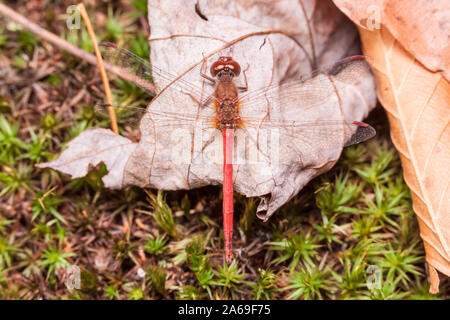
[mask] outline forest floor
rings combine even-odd
[[[0,299],[352,299],[448,299],[450,292],[449,280],[442,282],[439,295],[429,295],[424,251],[409,191],[403,179],[399,157],[390,140],[388,121],[381,107],[377,107],[366,121],[376,128],[377,136],[368,142],[347,148],[334,168],[311,182],[296,196],[264,223],[254,216],[258,200],[235,195],[235,256],[232,264],[224,264],[221,204],[221,187],[209,187],[188,191],[164,192],[135,188],[119,191],[104,189],[101,178],[106,172],[104,165],[95,169],[84,178],[72,180],[67,176],[53,170],[36,168],[35,164],[55,159],[71,140],[84,130],[93,126],[108,127],[108,121],[94,113],[94,104],[104,100],[103,86],[97,68],[41,40],[0,15]],[[127,5],[123,2],[85,1],[99,40],[115,42],[147,60],[149,55],[146,1],[136,0]],[[58,6],[47,0],[4,1],[32,21],[91,53],[92,45],[85,29],[67,30],[64,15],[71,1],[58,1]],[[136,86],[114,77],[112,83],[114,98],[122,104],[145,106],[152,98]],[[81,273],[80,289],[67,286],[67,271],[72,265]],[[120,131],[125,135],[135,134],[122,122]]]

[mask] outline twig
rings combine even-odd
[[[37,36],[50,43],[85,61],[94,65],[97,65],[97,60],[96,56],[72,44],[52,33],[42,28],[38,25],[32,22],[23,16],[17,13],[2,3],[0,3],[0,13],[6,17],[19,24],[24,28],[32,32]],[[136,84],[134,77],[123,69],[109,63],[105,63],[104,66],[106,70],[125,80]],[[157,92],[154,86],[150,82],[146,84],[146,90],[154,94]]]
[[[111,125],[111,129],[118,135],[118,126],[114,107],[108,78],[106,73],[101,54],[99,50],[94,31],[87,12],[85,7],[83,3],[79,3],[77,7],[82,17],[85,22],[87,30],[92,42],[98,63],[98,65],[104,87],[107,102],[109,103],[108,109],[110,120]]]
[[[97,60],[95,55],[91,54],[72,44],[60,38],[56,35],[44,29],[30,21],[23,16],[17,13],[5,5],[0,2],[0,13],[6,17],[21,25],[21,26],[35,34],[39,37],[70,53],[71,54],[80,58],[92,64],[97,64]],[[119,74],[116,75],[120,76]]]

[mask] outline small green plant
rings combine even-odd
[[[296,271],[291,272],[289,279],[289,285],[282,290],[292,290],[291,294],[288,297],[288,299],[298,299],[300,298],[305,300],[316,299],[332,298],[332,291],[334,287],[334,282],[331,276],[329,268],[320,269],[320,267],[306,263]]]
[[[417,280],[412,289],[412,292],[408,298],[408,299],[413,300],[442,300],[439,297],[429,292],[429,286],[426,280]]]
[[[210,286],[213,284],[214,271],[212,270],[208,256],[205,252],[205,248],[207,244],[207,239],[203,237],[195,237],[186,245],[185,252],[186,256],[186,260],[188,264],[190,269],[194,272],[200,287],[204,289],[208,292],[211,298]]]
[[[22,151],[27,149],[27,144],[19,138],[19,131],[20,127],[16,124],[11,124],[4,116],[0,114],[0,163],[4,163],[12,165],[16,163],[17,159],[22,153]]]
[[[349,174],[345,175],[339,174],[336,179],[333,185],[328,182],[324,182],[321,188],[318,189],[316,199],[317,206],[321,209],[324,214],[329,215],[341,212],[349,212],[352,208],[350,207],[359,196],[362,189],[358,183],[353,183],[349,182]]]
[[[61,36],[64,38],[70,43],[79,47],[86,51],[91,52],[93,51],[93,46],[86,28],[82,27],[81,30],[70,30],[68,31],[64,34]],[[99,40],[98,38],[97,41]]]
[[[133,251],[137,245],[137,244],[126,239],[117,239],[114,244],[114,253],[116,254],[116,258],[123,260],[133,254]]]
[[[372,300],[397,300],[405,298],[408,294],[407,292],[400,292],[398,288],[398,280],[389,279],[383,283],[382,284],[380,288],[376,288],[369,291],[367,297]]]
[[[103,188],[103,184],[102,177],[107,174],[107,169],[105,163],[99,163],[96,167],[91,169],[85,177],[71,180],[70,183],[71,189],[75,191],[81,190],[85,188],[94,190],[98,192]]]
[[[0,172],[0,182],[2,185],[2,189],[0,192],[0,196],[6,195],[8,194],[13,195],[21,191],[26,190],[33,194],[33,190],[30,183],[31,178],[31,174],[32,168],[24,163],[18,162],[17,168],[8,166],[3,166],[2,168],[3,172]]]
[[[166,285],[166,276],[163,268],[158,266],[154,266],[149,268],[147,273],[149,274],[150,280],[151,285],[154,290],[163,296],[167,295],[166,294],[165,283]]]
[[[0,270],[2,270],[5,266],[10,267],[11,265],[11,255],[19,249],[13,245],[14,243],[14,236],[13,234],[8,237],[9,238],[1,237],[0,235]]]
[[[3,234],[6,230],[6,226],[11,224],[15,221],[11,219],[12,220],[5,219],[0,213],[0,234]]]
[[[211,292],[210,287],[214,282],[212,281],[214,276],[214,272],[209,265],[208,266],[198,270],[196,273],[196,277],[200,286],[206,290],[209,294],[211,297]]]
[[[155,239],[149,238],[146,245],[144,249],[151,254],[156,255],[161,255],[167,248],[166,244],[167,242],[167,238],[166,240],[165,236],[160,236],[158,235]]]
[[[115,78],[114,83],[116,88],[113,91],[114,96],[117,101],[118,106],[123,106],[139,108],[145,105],[146,101],[150,100],[149,96],[144,90],[133,84],[127,81],[121,80],[123,79]],[[135,111],[131,110],[131,108],[116,108],[116,113],[123,113],[119,119],[119,123],[122,122],[126,125],[125,121],[134,127],[138,124],[138,119],[142,118],[142,113],[139,113],[139,110]],[[136,119],[131,119],[133,117]]]
[[[108,11],[108,13],[106,23],[106,38],[112,40],[110,41],[114,41],[122,37],[123,32],[125,31],[125,27],[120,18],[122,13],[118,12],[114,13],[111,6],[109,6]]]
[[[389,150],[384,146],[380,147],[382,148],[377,149],[378,154],[376,158],[372,161],[371,166],[366,166],[359,168],[354,169],[358,174],[362,178],[367,182],[371,184],[382,183],[386,182],[390,179],[397,169],[393,167],[389,168],[396,158],[394,150]]]
[[[216,279],[214,282],[215,285],[224,287],[230,292],[232,296],[239,291],[239,286],[243,284],[246,276],[246,274],[242,272],[239,268],[236,260],[233,260],[231,264],[226,263],[219,265],[215,273]]]
[[[91,126],[89,122],[87,121],[80,121],[82,122],[77,122],[72,126],[69,128],[69,132],[72,140],[73,139],[76,137]]]
[[[44,80],[45,82],[53,85],[57,87],[60,87],[61,85],[61,77],[57,74],[51,74]]]
[[[142,13],[147,14],[147,0],[133,0],[133,5],[138,11]]]
[[[143,291],[141,287],[136,287],[132,289],[131,290],[129,294],[129,299],[132,300],[142,300],[144,296],[144,295]]]
[[[0,47],[3,47],[7,42],[8,38],[8,34],[5,33],[4,28],[0,27]]]
[[[270,242],[271,250],[278,251],[281,255],[273,261],[273,262],[278,264],[288,260],[291,260],[289,267],[291,271],[296,268],[299,263],[301,259],[312,265],[314,264],[311,258],[318,257],[318,251],[316,250],[322,246],[316,243],[318,239],[309,232],[305,236],[300,230],[300,234],[290,234],[287,238],[280,241]]]
[[[368,262],[375,263],[374,257],[382,255],[385,251],[385,243],[382,242],[374,238],[364,238],[359,240],[352,245],[348,247],[337,255],[337,257],[342,264],[344,260],[357,261],[364,259],[368,259]]]
[[[313,224],[313,226],[319,233],[318,237],[319,241],[325,241],[329,249],[331,246],[332,242],[341,244],[343,242],[335,235],[339,232],[338,227],[337,223],[336,225],[337,215],[335,215],[330,218],[326,215],[322,213],[321,215],[322,219],[322,223],[320,224]]]
[[[362,239],[367,239],[373,236],[373,234],[382,228],[382,226],[378,225],[376,219],[371,216],[364,216],[359,219],[355,219],[352,226],[352,233],[355,238]]]
[[[45,136],[39,138],[33,130],[29,129],[30,136],[32,141],[25,146],[26,152],[20,155],[17,159],[29,159],[33,164],[45,161],[52,156],[52,153],[46,151],[47,146],[48,148],[48,143],[45,138]]]
[[[249,283],[249,285],[253,290],[253,295],[256,300],[265,299],[269,300],[272,298],[272,294],[275,289],[275,285],[278,280],[278,275],[269,269],[269,270],[258,269],[258,275],[256,283]]]
[[[358,256],[355,260],[345,259],[344,262],[343,270],[339,273],[332,271],[331,272],[338,285],[339,291],[339,296],[341,299],[352,298],[362,298],[361,290],[367,287],[366,280],[366,264],[364,261],[364,255]]]
[[[384,270],[387,270],[387,279],[393,279],[398,282],[401,281],[406,287],[411,281],[410,276],[413,275],[419,276],[421,273],[419,268],[415,265],[421,260],[420,256],[419,256],[414,253],[415,249],[415,243],[408,248],[403,250],[402,248],[394,249],[391,243],[389,243],[388,248],[383,254],[383,257],[379,257],[377,258],[379,266]]]
[[[28,53],[32,51],[38,40],[36,36],[31,32],[27,30],[22,30],[18,32],[18,39],[19,47],[23,50]]]
[[[49,113],[48,112],[41,120],[40,126],[45,132],[50,133],[56,133],[57,130],[61,128],[61,125],[58,120],[53,114]]]
[[[49,221],[44,221],[46,220],[42,219],[42,222],[33,224],[33,228],[31,229],[31,233],[35,236],[46,241],[47,243],[52,241],[54,236],[54,226],[57,222],[57,220],[53,219]]]
[[[344,148],[343,152],[343,156],[340,161],[342,161],[343,166],[347,168],[353,168],[366,162],[370,154],[367,147],[367,143],[363,143],[363,144],[354,145],[350,147]]]
[[[108,285],[105,289],[105,294],[107,298],[111,300],[119,298],[118,297],[118,292],[117,288],[113,285]]]
[[[376,183],[375,188],[375,201],[367,195],[364,198],[365,202],[368,208],[361,211],[365,213],[370,216],[375,218],[383,224],[387,223],[388,224],[394,227],[398,227],[398,224],[390,216],[399,216],[407,207],[404,202],[404,198],[406,194],[406,190],[396,195],[391,194],[390,190]]]
[[[159,190],[156,196],[150,192],[146,191],[151,207],[155,210],[151,214],[155,219],[160,228],[164,231],[170,236],[178,240],[179,235],[175,227],[175,223],[173,217],[172,211],[163,198],[163,194],[161,190]]]
[[[49,249],[44,250],[42,255],[43,259],[40,262],[41,266],[47,268],[47,278],[60,268],[64,268],[71,265],[67,258],[74,257],[76,254],[72,252],[65,252],[59,247],[50,246]]]
[[[198,288],[194,286],[186,285],[188,286],[178,287],[177,290],[177,299],[182,300],[197,300],[205,298],[207,295]]]
[[[130,44],[130,50],[135,54],[143,59],[148,61],[150,54],[150,49],[149,44],[147,39],[148,38],[141,34],[134,38],[133,38]]]
[[[61,197],[53,195],[54,188],[53,188],[44,193],[38,192],[35,198],[32,203],[32,221],[36,219],[38,216],[42,216],[45,220],[46,215],[51,215],[63,223],[67,223],[66,219],[59,213],[58,208],[63,201]]]

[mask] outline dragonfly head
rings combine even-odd
[[[227,76],[234,77],[239,75],[241,69],[239,64],[230,57],[228,56],[221,56],[217,61],[212,64],[210,71],[212,76],[215,77]]]

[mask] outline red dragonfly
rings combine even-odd
[[[276,161],[283,163],[286,154],[294,152],[298,155],[298,166],[306,165],[308,150],[319,144],[321,149],[335,149],[359,143],[375,136],[375,130],[367,124],[356,121],[347,121],[340,119],[324,121],[320,118],[310,121],[300,121],[296,118],[300,113],[320,108],[336,95],[336,87],[331,82],[329,77],[320,75],[339,75],[344,82],[359,76],[359,70],[367,66],[363,56],[355,56],[344,59],[323,72],[316,72],[299,80],[265,87],[257,90],[249,91],[245,71],[241,71],[239,63],[229,56],[220,56],[210,67],[210,76],[205,73],[205,58],[200,69],[200,76],[212,85],[213,91],[208,95],[204,94],[205,88],[197,86],[177,75],[173,75],[154,66],[130,52],[111,43],[101,44],[103,58],[108,63],[120,68],[124,77],[152,94],[154,79],[163,83],[161,90],[145,109],[137,109],[159,123],[174,127],[178,125],[193,126],[199,121],[222,132],[223,146],[223,222],[225,245],[225,260],[230,263],[232,256],[233,218],[233,152],[235,131],[256,129],[256,138],[253,134],[253,143],[259,144],[259,134],[261,129],[275,129],[281,131]],[[174,107],[179,108],[179,112],[151,108],[162,91],[172,90],[174,95],[182,93],[189,95],[201,108],[213,111],[211,116],[200,115],[194,112],[189,113],[184,104],[173,101]],[[296,103],[292,107],[295,116],[279,112],[280,106],[286,105],[290,108],[290,103]],[[246,84],[238,87],[236,79],[242,75]],[[100,110],[111,105],[99,104]],[[134,107],[114,107],[132,109]],[[258,107],[261,111],[254,114]],[[240,96],[239,92],[248,92]],[[352,72],[341,72],[346,69]],[[302,150],[297,149],[300,143]],[[143,113],[135,117],[141,118]]]

